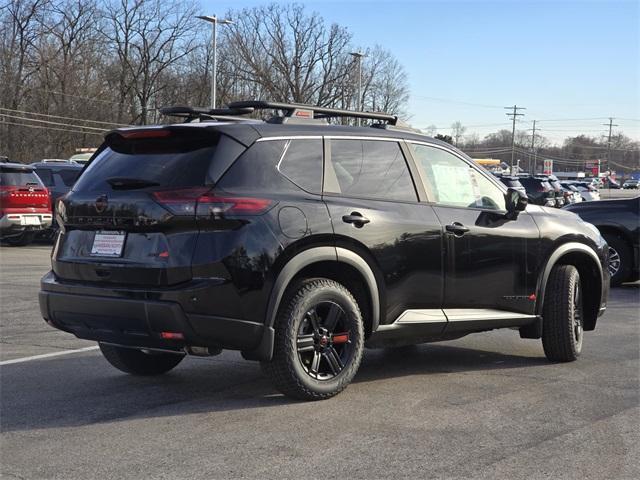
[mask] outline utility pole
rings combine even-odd
[[[533,159],[533,168],[530,167],[530,173],[534,175],[535,175],[536,165],[537,162],[535,146],[536,124],[536,120],[533,120],[532,137],[531,148]]]
[[[612,128],[615,126],[620,126],[618,125],[613,123],[614,118],[610,117],[609,119],[609,123],[607,124],[601,124],[609,127],[608,139],[607,146],[607,161],[606,170],[610,172],[611,144],[612,132]]]
[[[356,107],[358,111],[363,111],[362,86],[362,58],[367,56],[363,53],[359,51],[357,52],[351,52],[350,55],[356,59],[358,63],[358,99]],[[361,123],[361,119],[356,119],[358,127]]]
[[[513,122],[512,135],[512,145],[511,168],[512,175],[514,171],[515,151],[515,130],[516,118],[519,116],[524,116],[524,113],[518,113],[518,110],[523,110],[527,108],[521,107],[517,107],[517,105],[513,105],[512,107],[503,107],[509,110],[513,109],[513,113],[508,113],[505,115],[512,117]]]

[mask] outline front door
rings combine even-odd
[[[478,167],[450,150],[432,145],[412,143],[411,149],[435,212],[442,225],[444,240],[444,250],[445,281],[443,307],[450,321],[454,318],[480,318],[501,315],[496,310],[530,315],[534,313],[536,283],[535,268],[539,242],[539,231],[533,219],[527,212],[522,212],[514,219],[506,219],[504,189]]]

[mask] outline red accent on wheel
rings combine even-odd
[[[349,340],[349,334],[350,333],[346,332],[344,333],[334,334],[333,337],[333,342],[334,344],[338,344],[347,343]]]

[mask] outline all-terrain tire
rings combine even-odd
[[[357,302],[349,290],[338,282],[324,278],[315,278],[302,281],[291,286],[284,297],[275,322],[275,340],[273,357],[271,361],[261,363],[262,369],[279,391],[292,398],[304,400],[318,400],[330,398],[340,392],[349,385],[358,370],[364,350],[364,330],[361,312]],[[309,311],[324,303],[335,303],[342,311],[341,321],[348,327],[350,354],[341,371],[331,378],[322,380],[313,377],[305,367],[299,356],[298,347],[298,333]]]
[[[155,352],[147,353],[139,349],[122,347],[101,343],[99,343],[99,347],[103,355],[110,364],[116,368],[128,374],[143,376],[148,376],[159,375],[168,372],[180,363],[183,359],[184,355],[178,354]]]
[[[552,270],[546,286],[544,299],[542,341],[545,354],[549,360],[559,362],[567,362],[576,360],[582,349],[583,330],[582,299],[579,273],[573,265],[556,265]]]

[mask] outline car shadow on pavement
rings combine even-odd
[[[99,423],[125,421],[135,418],[164,417],[235,410],[264,409],[297,402],[280,395],[262,374],[258,365],[253,362],[207,359],[187,359],[173,371],[161,377],[136,377],[123,374],[112,368],[98,355],[73,356],[3,366],[0,394],[0,431],[5,432],[90,425]],[[543,358],[511,355],[446,345],[432,345],[379,350],[367,350],[359,372],[353,383],[377,381],[392,377],[528,367],[549,363]]]
[[[361,366],[357,376],[354,382],[379,380],[410,375],[423,375],[462,372],[529,367],[550,364],[544,356],[524,356],[456,346],[450,344],[446,345],[432,343],[368,351],[366,359]]]

